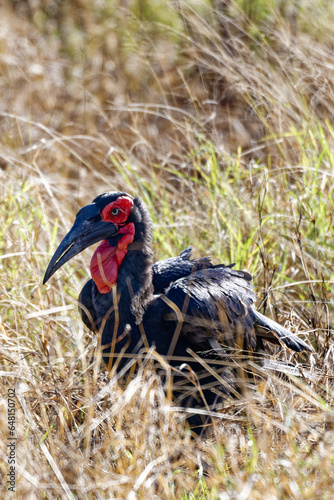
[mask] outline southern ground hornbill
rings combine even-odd
[[[191,248],[186,249],[180,256],[153,263],[152,242],[152,222],[146,207],[140,199],[123,192],[109,192],[99,196],[78,212],[74,225],[59,246],[51,260],[44,277],[44,284],[65,263],[88,246],[101,241],[92,258],[90,266],[92,279],[87,282],[80,295],[79,300],[82,318],[87,327],[102,332],[101,343],[106,364],[118,356],[118,369],[126,363],[128,356],[121,359],[122,355],[137,354],[145,347],[154,346],[159,354],[166,355],[175,370],[179,403],[185,406],[201,406],[214,408],[218,400],[217,394],[226,394],[230,389],[234,392],[229,370],[217,362],[222,359],[233,359],[233,352],[257,351],[263,349],[263,340],[278,344],[284,344],[295,351],[311,350],[307,344],[286,329],[257,311],[254,306],[255,296],[251,283],[251,277],[247,272],[235,270],[231,266],[213,265],[208,258],[190,260]],[[204,368],[209,358],[217,360],[207,372]],[[186,385],[190,379],[198,382]]]

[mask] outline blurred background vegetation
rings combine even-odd
[[[142,494],[144,498],[233,498],[289,498],[329,498],[334,494],[333,391],[333,320],[334,244],[333,240],[334,112],[334,3],[330,0],[49,0],[5,1],[0,4],[0,233],[1,395],[16,383],[22,394],[18,407],[21,463],[26,468],[18,483],[22,495],[97,498]],[[311,370],[300,393],[279,383],[272,375],[264,374],[264,387],[250,401],[227,404],[226,417],[215,441],[192,445],[176,418],[155,412],[154,397],[149,411],[142,403],[139,383],[135,403],[120,405],[127,393],[113,385],[112,396],[95,399],[106,382],[95,365],[96,339],[82,327],[72,303],[88,275],[88,253],[76,258],[51,285],[41,288],[41,280],[49,258],[71,224],[78,208],[103,192],[117,189],[142,196],[154,221],[154,251],[157,259],[175,255],[191,243],[197,256],[211,255],[215,262],[235,263],[253,274],[260,309],[302,335],[316,349],[309,359],[295,358],[288,353],[272,352],[273,356]],[[123,410],[95,436],[82,442],[80,431],[112,405]],[[164,403],[156,378],[155,392],[162,408]],[[4,447],[0,474],[7,475]],[[157,468],[155,480],[149,470],[152,460]],[[7,419],[4,398],[1,409],[3,423]],[[35,473],[39,479],[35,484],[31,478]]]

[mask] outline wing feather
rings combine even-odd
[[[180,334],[186,335],[188,341],[204,348],[214,340],[223,345],[255,350],[263,347],[262,339],[276,344],[281,341],[290,348],[296,351],[311,350],[306,343],[274,321],[257,312],[254,305],[256,297],[251,282],[252,278],[248,272],[234,270],[229,266],[220,265],[198,270],[190,275],[177,280],[166,290],[166,297],[175,303],[179,310],[184,312],[184,325]],[[186,311],[182,310],[186,304]]]
[[[184,317],[185,323],[181,333],[187,336],[188,340],[205,347],[210,339],[217,340],[220,344],[235,345],[237,341],[237,336],[243,335],[243,344],[247,343],[247,347],[254,347],[253,330],[255,319],[252,306],[255,300],[255,295],[250,280],[250,275],[241,271],[236,271],[226,266],[198,270],[189,276],[180,279],[173,283],[166,292],[168,299],[173,301],[182,312],[186,298],[188,302]]]

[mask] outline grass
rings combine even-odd
[[[334,495],[333,386],[333,284],[334,280],[333,197],[334,148],[331,46],[334,28],[332,8],[323,2],[291,2],[285,12],[280,2],[272,2],[272,9],[262,10],[262,2],[226,2],[225,6],[184,2],[168,3],[168,16],[162,19],[148,2],[133,2],[131,9],[121,8],[121,3],[80,1],[60,5],[58,10],[45,2],[7,4],[1,7],[0,55],[1,89],[0,183],[1,195],[0,228],[0,375],[1,393],[0,497],[10,496],[6,486],[8,463],[8,389],[16,390],[16,489],[18,497],[44,498],[173,498],[191,499],[263,498],[330,498]],[[233,263],[253,274],[259,309],[301,335],[314,349],[314,354],[299,356],[277,347],[270,350],[273,361],[293,363],[298,370],[282,378],[279,372],[254,365],[260,377],[236,398],[227,398],[212,435],[192,441],[186,427],[184,413],[172,406],[156,370],[159,357],[150,351],[139,364],[136,376],[131,365],[120,378],[109,377],[101,363],[97,337],[83,327],[76,309],[76,298],[89,273],[90,249],[74,259],[43,288],[41,280],[54,249],[70,227],[77,209],[100,193],[118,188],[142,196],[154,221],[154,251],[156,259],[173,256],[191,244],[197,256],[211,255],[214,262]]]

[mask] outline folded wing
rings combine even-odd
[[[251,275],[243,271],[238,271],[226,266],[213,266],[206,269],[202,269],[176,281],[165,292],[167,299],[176,306],[183,319],[182,335],[186,336],[188,341],[204,349],[209,345],[216,350],[220,346],[226,346],[257,350],[263,347],[262,340],[278,344],[282,342],[294,351],[311,350],[306,343],[277,323],[256,311],[254,304],[256,299],[251,282]],[[175,307],[168,317],[175,320],[176,316]]]

